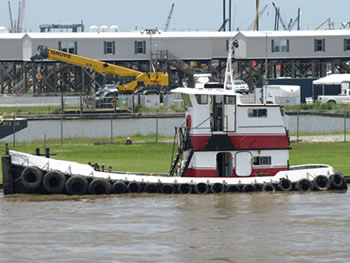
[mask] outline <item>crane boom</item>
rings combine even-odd
[[[319,30],[323,25],[330,21],[330,17],[328,18],[323,22],[316,28],[315,29],[315,30]]]
[[[253,30],[254,31],[258,30],[257,29],[258,20],[259,16],[259,12],[260,0],[257,0],[256,14],[255,19]]]
[[[154,72],[147,74],[143,72],[138,71],[119,66],[101,61],[96,60],[57,50],[43,46],[38,46],[37,50],[31,58],[31,61],[39,60],[44,59],[55,60],[92,69],[98,73],[103,74],[109,75],[114,77],[118,77],[121,79],[120,83],[116,86],[121,93],[131,93],[136,91],[140,88],[146,85],[164,86],[168,86],[168,73],[154,73]]]
[[[165,27],[164,32],[167,32],[168,30],[169,25],[171,20],[173,11],[175,4],[176,3],[173,3],[170,10],[166,23]]]
[[[261,18],[267,9],[268,8],[268,4],[266,4],[263,8],[258,14],[258,18]],[[254,20],[252,24],[250,24],[250,27],[249,25],[248,30],[252,30],[256,22],[254,18]]]
[[[25,7],[25,0],[22,0],[21,3],[21,7],[19,12],[18,23],[17,28],[18,26],[18,31],[20,34],[23,30],[24,15]]]
[[[10,32],[14,32],[14,26],[12,16],[11,4],[9,0],[8,3],[9,10],[10,22]]]

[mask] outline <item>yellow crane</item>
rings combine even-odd
[[[319,30],[322,26],[328,22],[330,22],[331,17],[330,19],[330,17],[328,18],[323,22],[316,28],[315,29],[315,30]]]
[[[260,0],[257,0],[256,11],[255,19],[254,24],[253,31],[256,31],[257,30],[257,26],[259,17],[259,12]]]
[[[80,66],[91,69],[97,72],[97,73],[109,75],[115,77],[117,77],[119,81],[116,85],[116,87],[120,93],[132,93],[145,86],[165,86],[165,87],[169,86],[169,79],[167,73],[159,72],[161,73],[154,72],[148,73],[142,72],[119,66],[101,61],[88,58],[50,48],[40,45],[37,50],[31,58],[32,61],[46,59],[65,62],[71,64]]]

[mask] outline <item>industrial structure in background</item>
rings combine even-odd
[[[18,12],[18,18],[17,20],[13,20],[11,5],[10,1],[8,1],[9,10],[10,24],[10,28],[9,32],[12,33],[19,33],[23,32],[24,15],[25,7],[25,0],[21,0],[23,1],[19,1]]]
[[[15,22],[12,18],[11,6],[9,1],[10,27],[9,32],[19,34],[8,34],[5,27],[0,27],[0,94],[15,94],[31,93],[36,94],[55,94],[62,91],[66,92],[91,94],[110,83],[107,76],[74,64],[69,64],[58,61],[41,61],[31,62],[30,57],[39,45],[43,45],[58,50],[119,66],[140,72],[168,72],[170,88],[182,86],[184,82],[188,84],[196,73],[211,73],[217,81],[223,81],[225,73],[225,65],[230,42],[233,38],[237,44],[234,49],[232,70],[236,79],[244,80],[249,86],[251,90],[262,85],[265,79],[278,78],[315,78],[322,77],[330,73],[350,73],[350,29],[350,22],[341,23],[342,30],[323,30],[328,21],[328,29],[334,29],[334,24],[329,17],[314,30],[302,31],[300,26],[301,12],[300,7],[295,18],[282,19],[280,8],[274,3],[262,5],[262,0],[256,0],[255,16],[251,18],[245,31],[233,31],[232,1],[223,0],[223,22],[216,32],[170,32],[169,27],[175,4],[171,5],[163,31],[155,29],[147,29],[142,31],[118,32],[118,26],[90,26],[86,33],[83,21],[79,24],[52,24],[40,25],[40,33],[23,33],[25,0],[19,3],[18,18]],[[269,6],[273,8],[275,16],[273,27],[274,31],[261,31],[259,20],[266,12]]]
[[[40,28],[40,32],[62,32],[64,29],[66,33],[67,32],[84,32],[84,25],[82,20],[80,24],[68,24],[62,25],[64,24],[43,24],[39,26]]]

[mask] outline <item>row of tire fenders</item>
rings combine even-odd
[[[191,183],[174,184],[164,183],[154,183],[130,181],[112,180],[101,178],[73,175],[67,176],[61,172],[55,170],[44,172],[36,167],[26,167],[21,173],[20,178],[21,182],[26,190],[31,193],[63,194],[76,195],[90,194],[94,195],[103,194],[145,193],[182,194],[187,194],[194,193],[199,194],[218,193],[249,192],[262,191],[266,192],[283,191],[318,191],[348,189],[342,172],[337,172],[329,177],[323,175],[319,175],[312,180],[304,178],[294,183],[285,177],[277,183],[268,182],[263,184],[234,184],[212,183],[214,184],[202,183],[193,184]]]

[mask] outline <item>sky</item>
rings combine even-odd
[[[24,20],[24,29],[28,32],[39,32],[39,24],[79,24],[82,20],[86,27],[85,32],[91,25],[106,26],[117,25],[120,31],[128,31],[152,28],[164,29],[172,3],[175,5],[168,31],[217,31],[223,20],[223,0],[100,0],[96,1],[92,0],[26,0],[26,6]],[[301,29],[310,30],[314,29],[330,16],[336,30],[341,28],[341,23],[346,23],[350,21],[350,0],[274,0],[273,2],[279,7],[282,19],[288,24],[291,18],[296,19],[298,8],[301,8]],[[256,0],[232,0],[232,29],[247,30],[254,20]],[[271,1],[261,0],[260,9],[267,5],[268,7],[260,20],[260,30],[272,30],[274,25],[274,18],[275,12]],[[8,7],[8,0],[0,0],[0,25],[9,28],[10,22]],[[19,0],[10,0],[13,18],[17,18]],[[228,4],[230,0],[226,0],[227,13],[228,18]],[[321,28],[328,29],[328,23]]]

